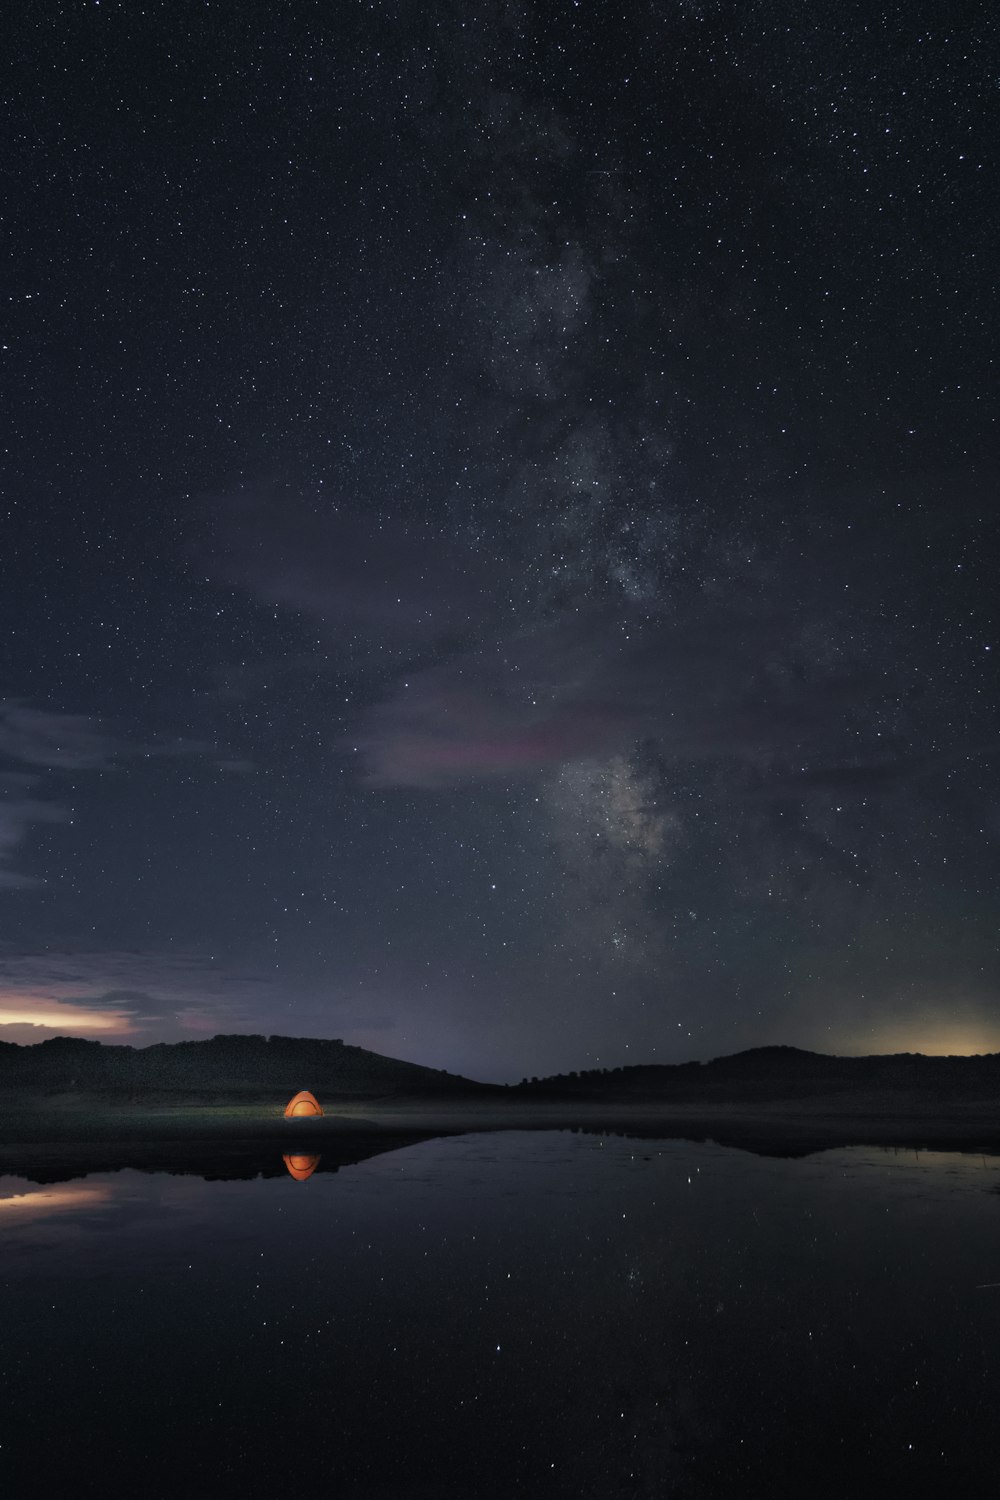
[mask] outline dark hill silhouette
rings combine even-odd
[[[890,1108],[902,1099],[931,1108],[936,1104],[995,1104],[1000,1110],[1000,1054],[965,1056],[929,1056],[911,1053],[844,1057],[816,1053],[789,1046],[766,1046],[711,1060],[673,1065],[636,1065],[607,1070],[597,1069],[523,1081],[511,1094],[522,1099],[694,1105],[740,1104],[754,1107],[775,1101],[789,1102],[832,1098],[868,1100]]]
[[[508,1087],[486,1084],[330,1040],[254,1035],[222,1035],[206,1040],[136,1047],[61,1037],[28,1046],[0,1042],[0,1097],[36,1107],[58,1097],[155,1104],[265,1103],[280,1108],[300,1089],[311,1088],[324,1106],[353,1101],[408,1101],[439,1104],[490,1104],[501,1111],[517,1105],[566,1106],[649,1105],[656,1111],[740,1107],[751,1112],[772,1106],[833,1107],[836,1112],[925,1112],[962,1107],[1000,1120],[1000,1054],[946,1057],[905,1054],[839,1057],[783,1046],[759,1047],[704,1063],[650,1064],[554,1075]]]
[[[61,1036],[26,1046],[0,1042],[0,1090],[35,1097],[65,1094],[135,1098],[138,1102],[179,1095],[204,1103],[264,1099],[283,1106],[298,1089],[309,1088],[322,1099],[376,1099],[391,1096],[450,1098],[487,1096],[499,1091],[491,1086],[331,1040],[254,1035],[221,1035],[205,1040],[134,1047]]]

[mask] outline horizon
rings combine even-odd
[[[682,1067],[695,1063],[705,1067],[712,1063],[757,1052],[790,1052],[842,1061],[900,1057],[950,1060],[1000,1057],[1000,1050],[992,1052],[934,1053],[910,1051],[829,1053],[786,1043],[760,1043],[729,1053],[723,1053],[701,1058],[692,1057],[664,1062],[660,1060],[631,1061],[611,1068],[601,1067],[552,1070],[534,1076],[539,1079],[572,1075],[618,1071],[629,1068]],[[182,1038],[174,1041],[134,1043],[62,1034],[51,1036],[32,1042],[5,1042],[9,1046],[23,1048],[59,1042],[79,1042],[91,1046],[124,1047],[136,1051],[165,1046],[198,1045],[212,1042],[249,1039],[267,1042],[278,1041],[310,1043],[325,1042],[337,1045],[357,1046],[342,1039],[278,1033],[227,1032],[199,1038]],[[482,1079],[425,1063],[419,1063],[430,1070],[467,1078],[469,1082],[490,1083],[512,1086],[508,1080]],[[362,1049],[389,1061],[413,1063],[413,1058],[379,1052],[375,1049]],[[524,1071],[516,1083],[528,1081],[532,1075]]]

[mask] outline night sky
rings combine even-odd
[[[53,3],[9,16],[4,68],[0,766],[0,1038],[26,1042],[65,1032],[141,1043],[238,1031],[330,1036],[484,1078],[715,1055],[773,1041],[839,1052],[1000,1050],[997,531],[998,22],[990,5],[774,0],[500,3]]]

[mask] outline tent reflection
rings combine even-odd
[[[297,1181],[303,1181],[309,1178],[315,1171],[320,1161],[320,1155],[290,1154],[283,1154],[283,1161],[290,1175]]]

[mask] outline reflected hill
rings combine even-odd
[[[802,1159],[837,1149],[875,1147],[912,1152],[969,1153],[1000,1157],[1000,1127],[987,1126],[977,1131],[961,1124],[948,1128],[942,1121],[866,1120],[853,1124],[842,1121],[814,1121],[803,1126],[796,1122],[764,1122],[750,1118],[718,1122],[666,1131],[661,1124],[638,1125],[609,1122],[603,1125],[589,1123],[573,1127],[581,1133],[611,1136],[647,1143],[677,1141],[695,1144],[715,1144],[762,1157],[785,1159]]]
[[[1000,1129],[942,1130],[941,1125],[893,1121],[860,1122],[853,1126],[838,1122],[815,1122],[804,1131],[793,1122],[766,1124],[750,1119],[686,1122],[625,1122],[611,1118],[579,1124],[533,1122],[419,1131],[384,1128],[303,1134],[297,1132],[294,1144],[271,1133],[258,1139],[135,1139],[125,1142],[112,1141],[0,1144],[0,1176],[16,1176],[44,1186],[123,1170],[197,1177],[210,1182],[292,1177],[302,1181],[430,1141],[470,1134],[500,1133],[512,1130],[561,1131],[631,1140],[640,1148],[671,1143],[712,1144],[762,1157],[796,1160],[847,1147],[880,1147],[910,1152],[974,1153],[1000,1158]]]
[[[206,1181],[244,1181],[259,1178],[284,1178],[302,1173],[302,1179],[331,1172],[434,1138],[427,1133],[359,1131],[327,1138],[310,1150],[309,1142],[297,1138],[292,1152],[271,1137],[261,1141],[167,1140],[0,1145],[0,1176],[16,1176],[44,1185],[72,1181],[92,1175],[126,1170],[198,1177]],[[303,1164],[290,1173],[288,1160]]]

